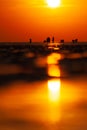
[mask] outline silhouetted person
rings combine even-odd
[[[45,43],[46,43],[46,40],[42,41]]]
[[[32,43],[32,39],[30,37],[29,41],[30,39],[30,43]]]
[[[78,41],[78,39],[75,39],[75,43],[79,42]]]
[[[72,43],[75,43],[75,40],[72,40]]]
[[[47,43],[50,43],[50,37],[47,37]]]
[[[64,39],[63,39],[59,41],[61,42],[59,43],[64,43]]]
[[[72,40],[72,43],[77,43],[78,41],[78,39],[74,39],[76,40]]]
[[[52,43],[54,43],[54,37],[52,37]]]

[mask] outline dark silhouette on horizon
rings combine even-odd
[[[29,42],[32,43],[32,39],[30,37]]]
[[[43,41],[45,44],[46,42],[49,43],[51,42],[51,38],[49,37],[47,37],[46,40]],[[54,37],[52,37],[52,43],[54,43]]]
[[[52,43],[54,43],[54,37],[52,37]]]
[[[46,39],[47,43],[50,43],[50,37],[47,37],[47,41]]]
[[[60,43],[64,43],[64,39],[62,39],[61,38]]]
[[[78,39],[74,39],[73,41],[72,39],[72,43],[78,43]]]
[[[42,42],[46,43],[48,41],[45,40]]]

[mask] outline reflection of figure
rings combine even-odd
[[[54,37],[52,37],[52,43],[54,43]]]
[[[30,43],[32,43],[32,39],[30,37],[29,41],[30,39]]]
[[[47,43],[50,43],[50,37],[47,37]]]

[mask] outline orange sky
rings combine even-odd
[[[80,42],[81,41],[87,41],[87,0],[61,0],[61,6],[57,8],[53,9],[47,6],[46,1],[47,0],[0,0],[0,41],[29,41],[27,40],[31,37],[33,40],[34,41],[42,41],[48,36],[52,37],[53,36],[54,36],[56,41],[58,41],[61,39],[65,39],[65,41],[70,41],[75,38],[78,38]]]

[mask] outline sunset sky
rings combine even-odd
[[[61,0],[61,4],[60,6],[56,8],[52,8],[47,5],[47,0],[0,0],[0,42],[5,41],[9,42],[14,41],[28,41],[30,37],[31,39],[32,37],[33,41],[42,41],[48,36],[52,37],[53,36],[54,36],[56,41],[58,41],[61,39],[65,39],[65,41],[70,41],[75,38],[75,39],[78,38],[80,42],[81,41],[87,41],[87,0]]]

